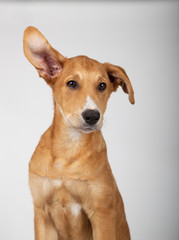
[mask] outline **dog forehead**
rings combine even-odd
[[[102,63],[99,62],[86,56],[75,56],[77,57],[70,58],[65,65],[65,67],[70,69],[70,71],[76,73],[76,71],[81,72],[81,74],[88,74],[93,73],[93,74],[105,76],[105,69]]]

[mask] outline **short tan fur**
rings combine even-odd
[[[107,102],[112,92],[117,90],[119,84],[129,96],[129,101],[134,105],[134,95],[131,83],[126,73],[121,67],[106,63],[103,64],[97,61],[84,56],[79,56],[71,58],[66,58],[54,49],[51,46],[42,34],[34,27],[28,27],[24,33],[24,52],[27,59],[31,62],[53,91],[54,107],[54,116],[52,124],[42,136],[29,163],[29,183],[33,199],[34,207],[35,240],[130,240],[130,235],[128,225],[126,219],[123,202],[109,164],[107,158],[107,154],[106,145],[101,132],[101,128],[103,123],[103,115],[106,109]]]

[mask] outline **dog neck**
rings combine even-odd
[[[54,116],[52,124],[48,130],[44,133],[39,143],[38,147],[32,157],[29,167],[30,171],[35,173],[41,176],[46,176],[51,178],[58,179],[60,175],[62,177],[73,178],[78,179],[80,175],[82,179],[86,179],[87,175],[91,173],[89,173],[89,169],[93,169],[97,163],[97,167],[101,158],[104,161],[106,154],[106,146],[101,131],[96,131],[89,133],[85,133],[81,132],[76,129],[72,129],[72,127],[67,124],[62,114],[59,110],[57,106],[54,107]],[[38,151],[42,152],[41,153],[41,158],[38,157]],[[96,155],[100,157],[96,160]],[[83,170],[80,169],[83,165]],[[46,146],[46,148],[43,147]],[[98,167],[95,168],[98,169]]]
[[[58,106],[55,103],[55,108],[54,117],[52,125],[52,153],[54,158],[64,158],[64,154],[65,156],[65,161],[71,161],[72,158],[75,158],[85,151],[86,151],[90,152],[92,147],[93,148],[93,152],[95,147],[97,147],[99,152],[99,147],[98,142],[101,141],[102,136],[101,131],[96,131],[89,133],[85,133],[69,125],[65,120],[63,115],[59,110]]]

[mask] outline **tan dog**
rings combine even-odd
[[[85,56],[79,56],[72,58],[66,58],[50,46],[48,42],[40,32],[35,27],[28,27],[24,33],[24,52],[26,57],[35,67],[39,73],[52,88],[54,101],[54,116],[52,124],[42,136],[29,164],[29,181],[34,203],[35,221],[35,240],[130,240],[130,235],[127,223],[122,199],[118,190],[117,186],[107,159],[107,154],[106,145],[100,130],[103,123],[103,115],[105,111],[108,99],[111,93],[116,90],[119,85],[123,88],[124,92],[128,93],[130,102],[134,105],[134,96],[131,84],[124,70],[120,67],[107,63],[102,64]]]

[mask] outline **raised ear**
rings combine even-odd
[[[39,76],[44,78],[49,85],[50,83],[50,85],[54,83],[57,77],[62,70],[65,59],[61,54],[51,47],[51,46],[42,34],[34,27],[30,27],[25,28],[27,29],[24,32],[24,37],[23,41],[24,47],[24,53],[28,60],[32,63],[39,73]]]
[[[104,63],[104,66],[107,72],[109,79],[112,84],[112,90],[115,91],[116,91],[119,85],[122,87],[123,91],[129,95],[129,101],[133,104],[135,103],[134,94],[134,92],[130,81],[124,69],[118,66],[113,65],[109,63]]]

